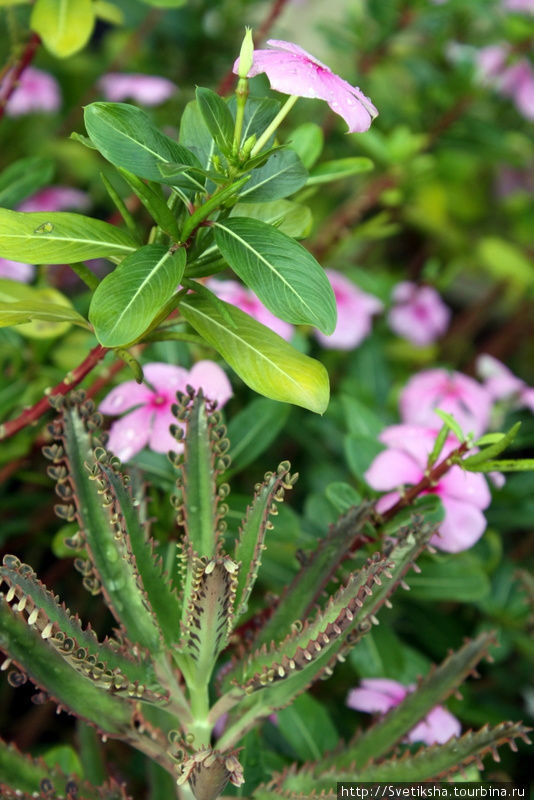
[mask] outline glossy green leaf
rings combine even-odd
[[[279,336],[232,305],[224,304],[235,326],[230,328],[221,313],[204,298],[190,294],[181,301],[180,309],[184,317],[201,336],[224,357],[227,362],[252,389],[272,399],[295,404],[321,414],[326,410],[329,398],[329,385],[327,372],[321,363],[300,353]]]
[[[347,157],[349,158],[338,159],[322,163],[313,169],[308,179],[307,184],[309,186],[326,183],[344,178],[371,171],[374,166],[372,161],[365,157]]]
[[[9,165],[0,175],[0,207],[13,209],[30,195],[47,185],[52,179],[54,171],[53,162],[46,158],[36,156],[20,159]]]
[[[172,211],[168,206],[161,186],[157,183],[149,181],[143,181],[135,175],[127,170],[118,168],[121,175],[131,188],[159,226],[164,231],[170,235],[177,241],[179,237],[179,232],[176,219]]]
[[[193,166],[200,166],[195,156],[186,148],[159,131],[145,112],[132,105],[121,103],[96,102],[86,106],[84,113],[85,125],[90,138],[104,157],[114,165],[128,170],[137,176],[164,183],[169,182],[160,172],[157,165],[170,162]]]
[[[10,302],[0,301],[0,327],[16,325],[34,320],[42,320],[47,322],[76,324],[85,328],[89,328],[88,322],[69,305],[62,305],[55,303],[45,302],[43,297],[43,302],[31,301],[22,301]]]
[[[337,317],[335,296],[324,271],[312,255],[304,247],[276,229],[258,220],[233,217],[214,224],[216,244],[227,262],[243,281],[275,315],[289,322],[300,324],[312,324],[328,335],[335,329]]]
[[[196,98],[200,112],[206,125],[218,147],[224,152],[228,152],[232,146],[234,127],[234,121],[228,106],[222,98],[210,89],[202,87],[197,87],[196,92]]]
[[[41,37],[47,49],[54,55],[61,58],[67,57],[72,55],[84,47],[91,35],[94,27],[95,17],[92,0],[37,0],[33,9],[30,21],[31,28]]]
[[[27,213],[0,209],[0,257],[36,264],[60,264],[102,257],[122,258],[136,250],[136,243],[128,233],[103,221],[77,214],[66,212],[31,212]]]
[[[279,711],[277,715],[277,724],[284,737],[290,744],[300,760],[319,761],[325,752],[333,750],[339,742],[339,736],[330,715],[323,704],[308,693],[299,697],[288,707]]]
[[[289,200],[282,199],[277,201],[257,203],[237,203],[232,209],[229,216],[250,217],[272,225],[288,236],[298,239],[306,237],[310,233],[313,222],[311,208]]]
[[[410,576],[411,597],[432,601],[449,600],[457,602],[474,602],[484,597],[490,592],[490,583],[488,577],[475,557],[469,553],[458,553],[452,555],[444,554],[420,559],[421,574]]]
[[[328,485],[325,491],[326,497],[335,507],[339,514],[346,513],[350,509],[359,505],[362,501],[362,497],[352,485],[339,481]]]
[[[314,122],[306,122],[297,127],[291,134],[288,143],[290,148],[297,153],[305,167],[309,169],[315,164],[322,152],[324,141],[324,134],[322,128]]]
[[[188,102],[184,110],[180,122],[180,126],[179,141],[181,145],[189,149],[197,158],[201,167],[206,170],[210,169],[212,165],[212,160],[215,150],[215,143],[205,123],[196,100]]]
[[[183,275],[186,259],[185,249],[181,248],[173,251],[162,245],[151,244],[144,246],[128,257],[109,275],[100,283],[93,296],[90,307],[89,316],[97,337],[101,344],[107,347],[116,347],[128,344],[139,338],[147,329],[163,306],[175,292]]]
[[[292,149],[278,151],[271,155],[264,165],[253,170],[251,179],[240,193],[240,202],[259,202],[276,200],[284,198],[294,193],[307,183],[308,173],[297,154]]]

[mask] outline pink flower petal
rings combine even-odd
[[[520,398],[521,404],[527,408],[534,414],[534,388],[526,387],[520,394]]]
[[[135,381],[127,381],[114,388],[101,402],[99,406],[99,411],[104,414],[111,415],[118,415],[138,405],[143,405],[149,402],[153,394],[151,390],[144,384],[139,384]]]
[[[486,481],[482,474],[473,473],[464,471],[460,466],[453,466],[441,479],[439,483],[439,495],[445,497],[445,496],[466,502],[482,510],[488,507],[491,501],[491,495]]]
[[[481,354],[476,361],[476,368],[477,374],[484,382],[485,387],[494,400],[507,398],[521,391],[526,384],[514,375],[503,363],[488,354]]]
[[[60,108],[61,100],[59,85],[54,76],[29,65],[23,72],[18,86],[9,99],[6,105],[6,114],[13,117],[41,111],[50,112],[56,111]]]
[[[147,406],[144,406],[131,412],[113,423],[110,429],[107,447],[120,459],[125,462],[141,450],[147,444],[150,432],[152,412]]]
[[[426,469],[428,457],[432,451],[438,433],[437,429],[414,425],[403,424],[389,426],[381,432],[379,438],[381,442],[394,449],[400,450],[412,457],[422,470]],[[441,454],[440,459],[444,458],[459,445],[455,437],[448,437]]]
[[[151,432],[149,438],[149,446],[153,451],[161,453],[166,453],[170,451],[181,452],[183,449],[183,444],[176,440],[170,433],[170,425],[179,424],[169,407],[164,408],[160,411],[156,410],[154,413]]]
[[[431,544],[443,551],[454,553],[468,549],[475,544],[485,531],[487,525],[486,520],[480,509],[469,503],[455,499],[443,494],[441,498],[445,511],[445,518],[440,526],[439,534],[434,535],[431,539]]]
[[[188,384],[197,389],[202,388],[205,396],[211,400],[216,401],[219,408],[223,406],[233,396],[233,391],[229,380],[225,372],[219,365],[212,361],[208,360],[204,360],[196,363],[190,372],[188,378]]]
[[[323,347],[341,349],[351,349],[355,347],[370,333],[372,324],[372,316],[383,310],[383,304],[379,299],[363,291],[345,276],[334,270],[325,270],[335,294],[338,314],[337,324],[333,334],[327,336],[319,331],[315,332],[316,337]]]
[[[428,286],[419,287],[409,282],[403,282],[394,288],[393,299],[396,304],[390,310],[388,318],[390,326],[394,332],[416,345],[421,346],[427,345],[433,342],[446,331],[450,320],[450,311],[441,299],[436,290]]]
[[[347,698],[346,705],[352,709],[367,713],[386,713],[392,708],[399,704],[405,697],[408,692],[406,688],[399,683],[395,681],[387,679],[366,679],[361,681],[361,688],[352,689]]]
[[[36,212],[40,211],[49,212],[71,209],[86,210],[90,207],[90,198],[85,192],[73,188],[61,186],[51,186],[40,191],[23,201],[18,208],[19,211],[30,212]]]
[[[412,457],[398,450],[386,450],[377,455],[363,477],[374,490],[388,490],[395,489],[402,485],[411,484],[416,484],[423,478],[423,472],[421,468]]]
[[[7,259],[0,258],[0,277],[25,283],[29,282],[34,278],[35,269],[33,265],[28,264]]]
[[[157,362],[147,364],[143,366],[143,372],[146,379],[159,393],[168,398],[169,402],[175,402],[176,393],[179,391],[184,391],[188,382],[188,371],[181,367]]]
[[[423,742],[428,745],[439,744],[443,744],[451,738],[460,736],[461,732],[461,725],[458,719],[442,706],[437,706],[428,713],[426,717],[411,730],[407,737],[408,742]]]
[[[399,492],[390,492],[380,497],[376,504],[376,508],[379,513],[383,513],[387,511],[391,508],[397,503],[400,498]]]
[[[146,106],[153,106],[161,104],[171,97],[177,90],[176,85],[166,78],[144,74],[128,73],[108,73],[99,80],[99,86],[105,98],[114,102],[130,99]]]

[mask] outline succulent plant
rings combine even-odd
[[[80,527],[66,543],[77,552],[74,564],[90,594],[101,594],[119,627],[103,641],[39,581],[31,567],[9,554],[0,569],[0,648],[7,654],[2,666],[13,686],[31,680],[41,696],[93,726],[104,739],[115,737],[141,752],[172,776],[177,796],[214,800],[230,782],[238,787],[248,779],[240,764],[240,745],[245,735],[272,713],[288,705],[320,679],[325,679],[378,621],[377,614],[404,579],[433,533],[433,527],[417,515],[391,539],[377,537],[378,520],[370,503],[350,510],[333,525],[314,551],[300,556],[301,568],[278,600],[270,600],[264,613],[250,615],[249,604],[277,508],[297,480],[284,461],[258,484],[234,542],[226,534],[228,484],[221,481],[229,465],[229,444],[220,415],[208,399],[192,392],[177,397],[175,436],[183,453],[170,455],[177,470],[177,489],[172,498],[180,530],[178,567],[166,569],[150,535],[143,487],[137,475],[123,474],[119,460],[105,449],[100,416],[82,391],[53,401],[59,416],[48,428],[53,440],[44,449],[61,503],[55,508],[60,517]],[[433,669],[396,708],[318,763],[298,764],[254,789],[251,796],[260,800],[278,796],[334,795],[336,781],[422,781],[451,774],[501,746],[527,734],[518,723],[503,723],[415,752],[403,743],[409,730],[459,686],[489,649],[492,634],[482,633]],[[129,797],[127,789],[112,778],[95,787],[4,744],[0,745],[0,788],[2,798],[66,798],[112,800]],[[366,547],[369,557],[354,571],[350,571],[354,554]]]

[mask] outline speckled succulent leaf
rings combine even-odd
[[[484,631],[476,639],[469,641],[459,650],[450,654],[440,665],[432,669],[428,675],[420,682],[415,692],[407,694],[403,701],[362,733],[338,754],[326,758],[320,768],[335,767],[339,769],[350,769],[354,763],[364,767],[371,759],[377,760],[390,750],[433,708],[442,702],[459,687],[469,673],[473,672],[476,665],[487,653],[489,647],[494,641],[493,634]]]
[[[188,658],[186,662],[181,661],[186,679],[191,684],[198,687],[207,685],[219,653],[223,650],[226,645],[231,628],[235,593],[237,565],[228,556],[209,560],[197,558],[194,567],[191,597],[188,608],[187,620],[183,636],[184,644],[182,649]]]
[[[304,619],[309,615],[322,592],[333,576],[339,565],[353,547],[356,538],[363,535],[372,518],[372,508],[370,504],[363,504],[359,507],[351,509],[332,526],[327,535],[318,544],[313,551],[303,559],[304,563],[292,582],[287,587],[282,594],[273,613],[259,632],[255,642],[256,647],[283,638],[294,619]]]
[[[11,661],[14,669],[10,681],[14,686],[21,685],[28,676],[36,686],[51,696],[58,705],[97,725],[111,735],[123,735],[128,731],[134,709],[130,701],[102,690],[91,678],[83,676],[70,662],[71,641],[55,636],[57,647],[51,646],[38,629],[28,624],[28,617],[25,610],[18,610],[18,605],[12,608],[3,596],[0,600],[0,640],[3,650]],[[62,643],[66,649],[65,654],[61,650]]]
[[[265,474],[263,482],[256,485],[253,501],[248,507],[245,517],[239,529],[239,537],[235,544],[234,559],[239,565],[239,569],[236,593],[236,620],[247,611],[249,597],[255,583],[261,562],[261,555],[267,530],[273,526],[269,519],[271,515],[277,514],[276,502],[283,502],[285,491],[292,488],[298,476],[289,474],[290,465],[287,461],[281,463],[275,472],[269,472]]]
[[[50,427],[50,432],[58,441],[57,445],[45,447],[43,452],[57,466],[66,467],[66,475],[58,480],[57,491],[67,503],[55,509],[67,521],[77,520],[80,525],[91,564],[84,565],[84,586],[95,593],[100,587],[108,605],[130,640],[154,652],[161,649],[162,639],[158,624],[144,591],[122,515],[119,511],[115,494],[101,477],[101,463],[111,465],[116,463],[99,444],[95,431],[100,425],[100,415],[95,414],[93,402],[86,400],[83,393],[78,392],[62,403],[61,416]]]
[[[83,628],[77,615],[73,615],[36,577],[30,566],[21,563],[15,556],[6,555],[0,568],[0,586],[7,583],[6,601],[14,607],[24,610],[29,624],[54,648],[59,650],[76,670],[103,688],[125,693],[129,696],[149,698],[164,695],[164,690],[157,686],[150,662],[132,646],[126,650],[118,647],[119,643],[108,639],[101,644],[90,626]],[[140,685],[146,687],[143,691],[137,692]],[[113,682],[110,676],[113,672]]]
[[[520,723],[506,722],[492,728],[485,726],[477,732],[469,731],[461,737],[451,739],[445,744],[422,747],[413,755],[407,751],[400,757],[396,757],[359,769],[355,767],[350,770],[331,769],[318,776],[308,768],[288,774],[275,781],[280,789],[291,792],[329,791],[332,785],[339,781],[382,782],[415,782],[433,779],[445,779],[473,763],[482,769],[482,758],[489,753],[493,754],[495,760],[499,760],[497,748],[507,743],[514,750],[516,739],[520,738],[528,742],[527,729]]]
[[[244,781],[242,768],[234,752],[224,753],[218,750],[214,750],[209,746],[196,751],[182,763],[182,773],[178,780],[178,786],[187,782],[196,800],[215,800],[224,790],[229,781],[235,786],[240,787]]]
[[[141,517],[144,500],[142,486],[125,484],[123,476],[108,463],[98,462],[99,475],[115,499],[114,509],[122,518],[142,584],[150,605],[153,610],[166,643],[170,645],[177,643],[180,637],[180,627],[181,605],[176,592],[169,578],[164,571],[161,558],[154,551],[155,542],[148,537],[147,525]]]
[[[184,453],[178,460],[179,473],[175,503],[178,509],[178,522],[184,525],[191,547],[201,557],[211,558],[220,551],[224,523],[222,519],[227,509],[223,501],[229,489],[224,485],[218,489],[216,484],[217,478],[229,467],[229,458],[226,454],[229,447],[225,428],[221,423],[220,415],[214,409],[214,405],[200,392],[188,395],[179,394],[179,403],[173,409],[179,421],[185,425]]]

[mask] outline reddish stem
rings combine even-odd
[[[447,473],[454,464],[454,459],[464,454],[468,450],[468,446],[467,442],[463,442],[443,460],[432,468],[429,474],[424,477],[419,483],[415,485],[404,494],[400,498],[393,506],[381,515],[382,521],[387,522],[397,514],[402,509],[412,504],[417,497],[425,491],[434,488],[442,476]]]
[[[268,35],[272,27],[287,5],[288,0],[274,0],[270,10],[254,38],[255,47],[258,47]],[[220,82],[216,91],[219,95],[224,96],[228,94],[231,90],[236,77],[230,68]]]
[[[24,71],[31,63],[40,44],[41,40],[38,34],[33,33],[26,45],[20,57],[6,78],[6,87],[0,99],[0,120],[5,112],[6,106],[10,98],[18,86],[21,77]]]
[[[8,421],[0,426],[0,440],[6,439],[43,416],[50,407],[49,398],[56,395],[65,395],[82,381],[104,357],[109,349],[97,344],[90,352],[83,362],[68,374],[63,381],[50,390],[46,395],[34,405],[24,411],[16,418]]]

